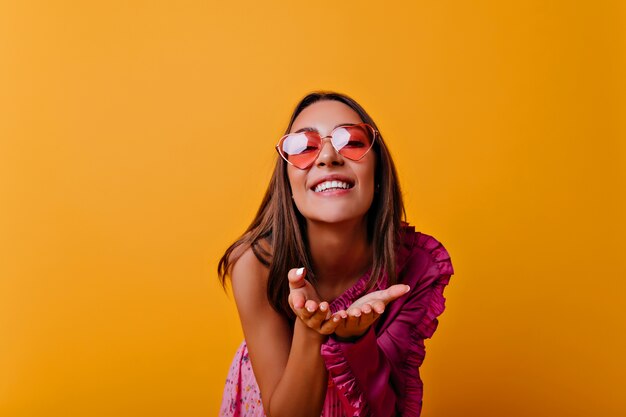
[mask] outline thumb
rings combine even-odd
[[[288,274],[289,288],[291,290],[304,287],[305,285],[304,278],[306,274],[306,271],[304,267],[299,268],[295,268],[290,270]]]
[[[397,284],[391,286],[385,290],[384,302],[386,304],[406,294],[410,291],[410,286],[403,284]]]

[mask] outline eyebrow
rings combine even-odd
[[[315,132],[320,132],[316,129],[311,127],[307,127],[299,129],[295,132],[291,132],[294,133],[298,133],[307,131],[308,132],[312,131]],[[333,130],[339,127],[346,126],[352,126],[358,124],[356,123],[343,123],[336,125],[333,129]]]

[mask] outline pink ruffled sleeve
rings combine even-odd
[[[417,417],[421,414],[422,396],[422,384],[419,374],[419,368],[425,356],[424,339],[432,337],[438,325],[438,317],[445,309],[444,289],[454,272],[448,253],[440,243],[430,236],[420,233],[413,233],[413,246],[400,273],[400,282],[412,286],[409,294],[389,304],[384,314],[366,334],[354,342],[341,342],[331,338],[322,345],[321,352],[330,376],[338,391],[346,416],[360,416],[389,417],[394,416]]]

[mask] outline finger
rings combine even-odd
[[[306,321],[307,325],[312,328],[318,330],[321,328],[322,324],[327,317],[329,313],[328,308],[328,303],[322,301],[318,307],[312,314],[310,318]]]
[[[308,319],[309,319],[315,314],[318,309],[318,304],[314,300],[308,299],[310,300],[306,300],[302,314],[303,318]]]
[[[340,316],[342,319],[346,319],[348,316],[347,312],[344,310],[339,310],[333,314],[336,316]]]
[[[293,306],[296,309],[301,309],[304,307],[306,299],[303,293],[299,291],[293,291],[290,295]]]
[[[379,300],[376,300],[371,303],[371,305],[373,310],[379,315],[383,313],[385,309],[385,304],[383,301]]]
[[[361,317],[359,321],[359,329],[367,329],[380,315],[373,309],[371,305],[366,304],[361,307],[361,313],[362,311]]]
[[[288,274],[289,289],[295,289],[300,288],[305,286],[304,278],[306,274],[306,271],[304,267],[299,268],[295,268],[290,270]]]
[[[320,329],[320,333],[328,335],[333,333],[340,326],[344,320],[340,315],[334,314],[330,319],[323,322]]]
[[[329,303],[324,301],[320,303],[319,308],[321,312],[325,313],[324,316],[323,320],[327,320],[331,318],[332,314],[331,310],[330,312],[330,307]]]
[[[353,317],[359,318],[362,314],[360,307],[350,307],[347,312],[348,316],[348,318]]]
[[[349,328],[357,328],[359,324],[360,318],[362,314],[359,308],[350,308],[348,311],[348,317],[346,320],[346,327]]]
[[[369,304],[366,304],[362,306],[361,307],[362,314],[359,321],[359,327],[363,328],[364,327],[369,327],[371,324],[375,319],[375,312]]]
[[[397,284],[391,286],[384,291],[382,295],[382,301],[386,304],[406,294],[410,291],[410,287],[407,285],[401,284]]]
[[[363,315],[369,314],[372,312],[372,308],[371,305],[366,303],[367,304],[363,304],[360,309]]]
[[[306,310],[311,313],[314,313],[318,308],[319,307],[317,302],[314,300],[310,299],[306,301],[305,306]]]

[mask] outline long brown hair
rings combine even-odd
[[[306,220],[297,209],[291,197],[291,189],[287,174],[287,162],[278,156],[275,168],[268,187],[254,219],[243,235],[227,248],[218,265],[218,272],[221,283],[224,287],[232,267],[244,251],[236,249],[244,244],[243,248],[250,247],[259,261],[269,268],[269,277],[267,287],[267,298],[274,309],[292,320],[295,316],[288,303],[289,286],[287,276],[290,269],[297,267],[305,267],[307,271],[307,278],[315,284],[315,274],[312,268],[309,249],[306,243]],[[344,103],[358,113],[364,123],[368,123],[379,132],[373,147],[376,157],[375,183],[378,189],[367,215],[367,237],[373,248],[373,263],[367,290],[371,289],[386,271],[389,285],[397,283],[395,250],[400,238],[401,227],[406,215],[395,166],[375,123],[367,113],[355,100],[341,93],[319,91],[308,94],[296,105],[285,133],[288,134],[296,117],[308,106],[318,101],[332,100]],[[261,243],[264,239],[269,245],[269,252]]]

